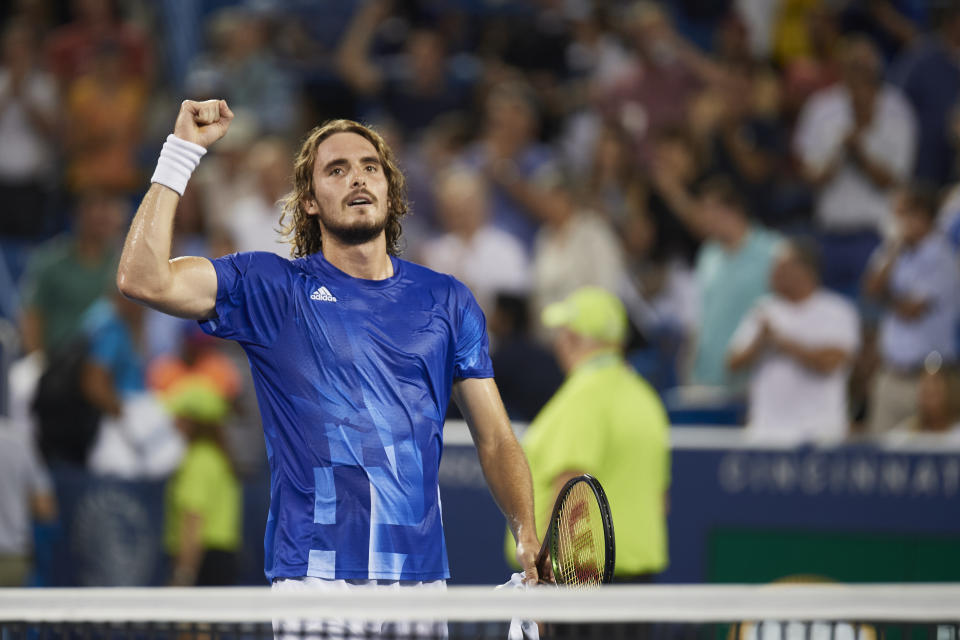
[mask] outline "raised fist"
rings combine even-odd
[[[182,104],[174,128],[174,135],[182,139],[202,146],[207,148],[226,134],[234,115],[224,100],[209,100],[201,102],[186,100]]]

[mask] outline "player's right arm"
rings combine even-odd
[[[117,286],[124,295],[153,308],[175,316],[197,319],[210,318],[214,313],[217,290],[217,275],[211,262],[205,258],[195,257],[170,258],[174,216],[180,197],[175,190],[154,182],[138,208],[125,242],[117,274]],[[233,115],[224,100],[197,101],[183,101],[175,124],[174,136],[207,148],[226,133]]]

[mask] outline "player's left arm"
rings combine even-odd
[[[535,563],[540,544],[536,532],[531,474],[526,457],[514,433],[495,382],[492,378],[467,378],[456,380],[453,387],[453,396],[467,422],[476,447],[483,472],[494,499],[506,517],[508,525],[517,543],[517,559],[525,574],[525,581],[535,584],[538,580],[538,572]]]

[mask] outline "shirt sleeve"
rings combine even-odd
[[[459,314],[459,325],[457,329],[454,365],[454,378],[493,378],[493,368],[489,353],[489,343],[484,315],[473,295],[465,285],[453,279],[456,287],[455,299],[458,307],[454,312]]]
[[[744,317],[741,321],[731,339],[728,346],[728,353],[735,353],[747,348],[756,338],[760,330],[761,323],[761,319],[763,315],[762,306],[762,301],[758,301]]]
[[[272,253],[262,252],[249,252],[228,255],[211,261],[217,273],[217,292],[214,317],[199,324],[207,334],[244,343],[268,346],[274,341],[281,328],[290,317],[291,293],[292,285],[289,281],[289,261]]]
[[[920,300],[938,305],[955,303],[956,291],[960,285],[960,275],[958,275],[958,263],[951,252],[944,250],[937,254],[924,271],[923,276],[915,278],[910,284],[909,291],[906,292],[909,299]]]

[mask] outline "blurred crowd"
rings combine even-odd
[[[960,3],[950,0],[462,0],[280,1],[13,0],[3,5],[0,57],[0,410],[14,433],[35,439],[48,463],[85,465],[101,473],[130,477],[177,477],[198,438],[222,453],[221,477],[260,474],[265,461],[254,395],[242,353],[201,333],[196,325],[139,308],[117,295],[114,282],[119,245],[182,99],[225,98],[237,115],[228,134],[203,160],[177,210],[174,254],[214,256],[255,249],[290,256],[280,232],[278,200],[291,188],[292,154],[309,128],[329,118],[347,117],[373,124],[392,146],[407,177],[413,214],[404,221],[404,257],[458,277],[472,289],[487,316],[498,383],[512,418],[529,422],[562,382],[539,320],[542,308],[589,284],[619,295],[631,317],[628,361],[660,392],[673,420],[744,425],[758,439],[835,442],[864,434],[935,432],[960,440],[960,380],[956,371],[960,331]],[[228,408],[212,420],[181,412],[184,381],[198,380]],[[33,470],[23,481],[41,493],[47,483]]]

